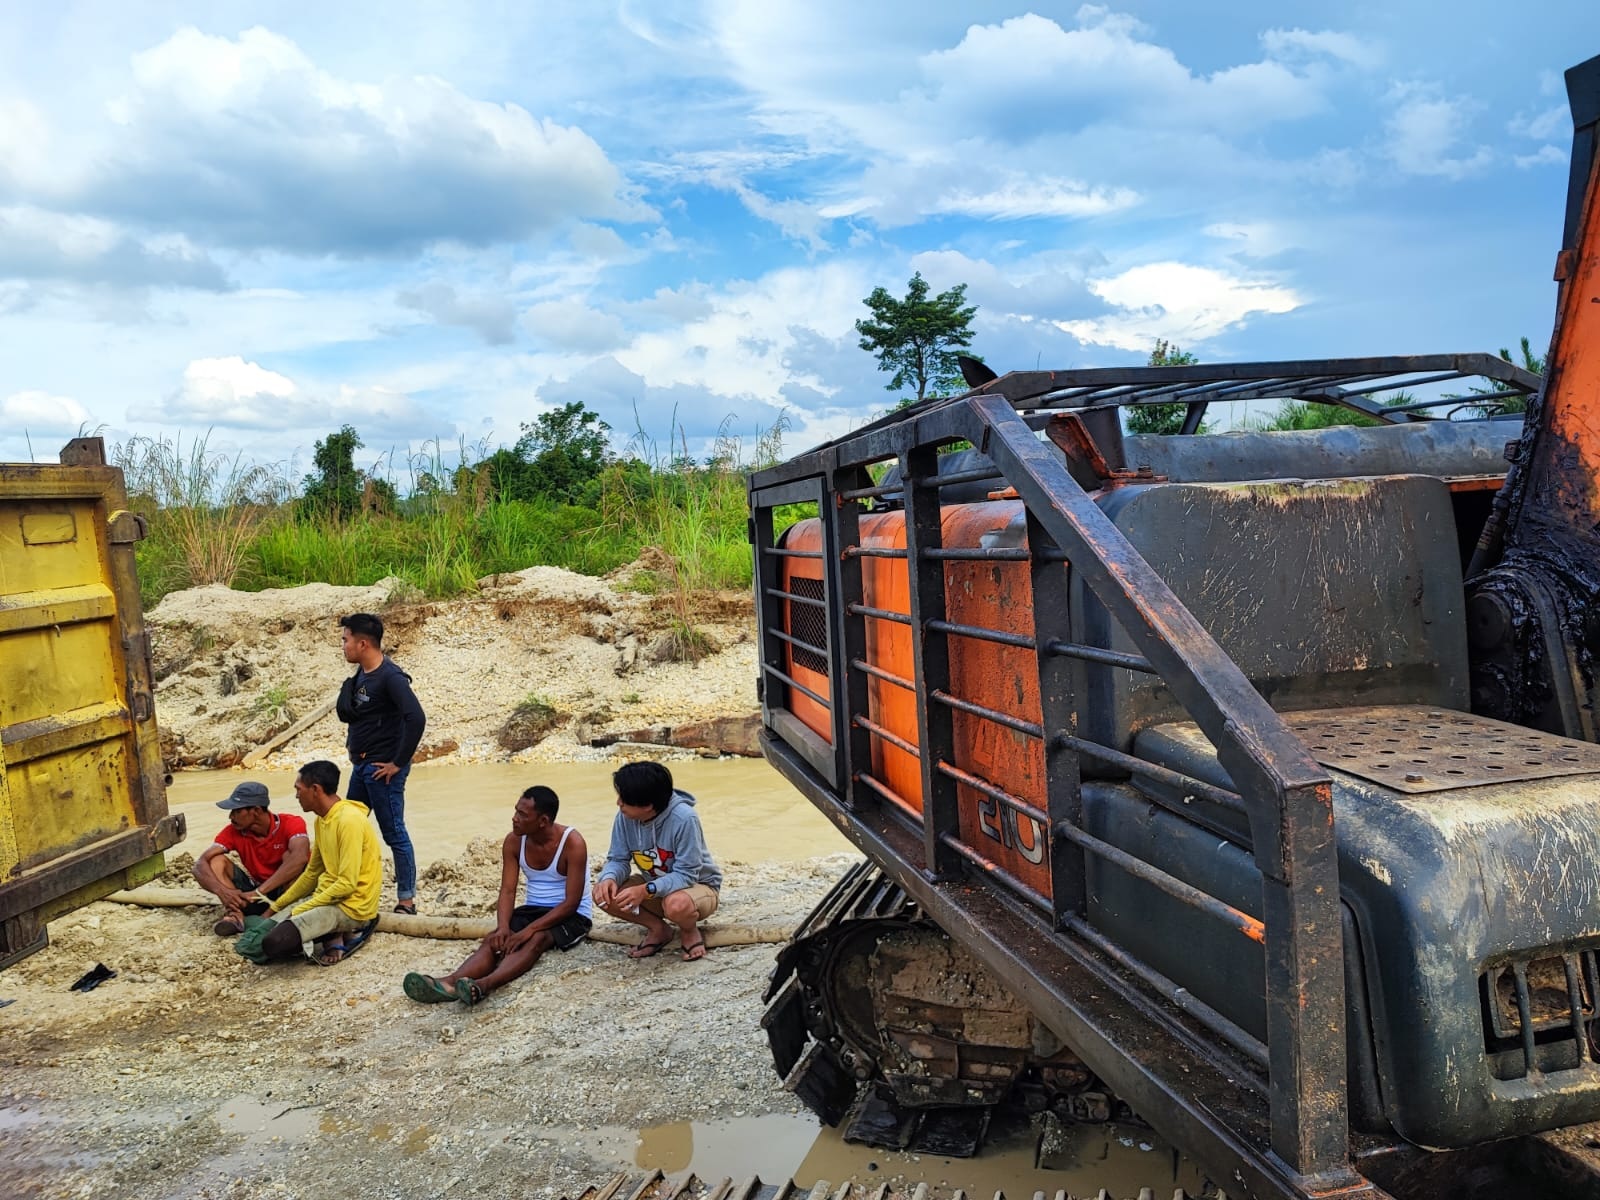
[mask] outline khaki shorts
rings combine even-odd
[[[691,899],[694,905],[697,920],[705,920],[718,909],[719,897],[718,891],[704,884],[693,884],[675,894],[685,894]],[[663,906],[663,897],[646,897],[640,907],[658,917],[664,917]],[[649,881],[644,876],[635,874],[631,876],[619,885],[619,890],[634,886],[643,885]]]
[[[321,905],[298,915],[288,918],[300,932],[303,951],[308,958],[315,958],[317,952],[316,941],[336,933],[356,932],[364,928],[368,922],[351,917],[336,905]]]

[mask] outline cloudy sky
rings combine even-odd
[[[701,448],[723,423],[747,440],[787,411],[792,450],[860,423],[893,399],[852,329],[877,284],[899,292],[915,270],[940,289],[964,282],[979,310],[974,348],[998,369],[1131,364],[1162,336],[1210,360],[1498,349],[1524,335],[1548,341],[1571,130],[1560,72],[1600,49],[1600,8],[1590,0],[1547,0],[1515,10],[1484,0],[1437,4],[1138,1],[1104,5],[827,0],[676,3],[618,0],[280,5],[143,0],[133,5],[0,1],[0,459],[47,459],[80,427],[191,438],[304,470],[314,440],[346,421],[396,466],[426,442],[496,444],[545,408],[581,399],[625,438],[636,429]]]

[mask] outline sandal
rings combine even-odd
[[[417,909],[414,900],[398,901],[393,910],[395,914],[409,915],[413,916],[417,915]]]
[[[341,962],[346,956],[346,947],[341,943],[326,945],[321,953],[315,956],[315,962],[322,966],[333,966]]]
[[[458,998],[456,992],[433,977],[411,971],[404,977],[402,986],[406,995],[414,1001],[426,1004],[433,1004],[453,1001]]]
[[[698,961],[704,959],[708,952],[703,933],[699,940],[692,943],[683,943],[681,950],[681,959],[685,962]]]
[[[656,955],[670,943],[671,936],[661,942],[648,939],[642,941],[627,951],[627,956],[631,959],[643,959]]]
[[[455,998],[468,1007],[474,1006],[485,999],[486,994],[475,981],[468,979],[459,979],[455,986]]]

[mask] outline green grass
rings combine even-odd
[[[244,591],[317,582],[367,586],[385,577],[398,576],[424,597],[441,598],[472,592],[480,578],[543,564],[599,576],[636,559],[647,546],[665,553],[668,568],[635,582],[636,588],[679,597],[699,588],[747,588],[751,580],[744,473],[737,443],[723,437],[708,465],[656,455],[653,443],[640,436],[631,447],[632,454],[608,467],[593,490],[592,506],[498,499],[471,469],[430,471],[432,483],[400,502],[395,513],[364,512],[348,518],[295,516],[288,489],[277,489],[276,503],[265,502],[272,476],[250,476],[253,502],[206,504],[203,478],[188,488],[141,486],[139,508],[149,519],[150,536],[137,547],[141,582],[147,607],[169,591],[219,581]],[[179,453],[177,447],[138,445],[124,460],[150,477],[152,457],[176,474],[244,472],[242,464],[205,458],[203,441],[197,452]],[[757,457],[769,462],[778,449],[781,427],[762,438]],[[224,547],[226,555],[202,553],[214,544]]]
[[[267,531],[252,545],[245,588],[288,587],[312,581],[364,586],[387,576],[399,576],[426,596],[441,597],[472,591],[481,577],[538,565],[552,565],[587,574],[602,574],[635,558],[643,543],[624,529],[610,528],[595,510],[547,503],[492,501],[477,510],[445,507],[404,517],[367,514],[347,521],[322,520],[285,522]]]
[[[293,719],[293,714],[289,706],[288,689],[280,685],[269,685],[264,687],[254,701],[251,707],[253,713],[264,716],[272,723],[287,723]]]

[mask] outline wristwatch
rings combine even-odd
[[[645,888],[647,895],[654,897],[656,894],[656,886],[654,882],[647,882]]]

